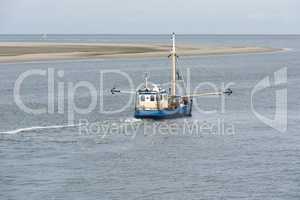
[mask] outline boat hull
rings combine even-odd
[[[154,110],[136,110],[135,113],[134,117],[140,119],[144,118],[155,119],[163,119],[172,118],[187,117],[192,115],[192,111],[190,106],[184,106],[179,108],[171,110],[172,109]]]

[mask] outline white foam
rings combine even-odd
[[[128,118],[123,121],[126,123],[133,123],[143,121],[140,119],[132,118]]]
[[[45,126],[36,126],[24,128],[22,128],[14,130],[2,132],[0,132],[0,134],[16,134],[24,132],[34,131],[36,130],[53,129],[58,129],[72,127],[77,127],[82,125],[79,124],[76,124],[72,125],[61,125]]]

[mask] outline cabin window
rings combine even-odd
[[[155,101],[155,96],[153,95],[150,96],[150,101]]]
[[[141,95],[140,98],[141,101],[145,101],[145,96],[143,95]]]

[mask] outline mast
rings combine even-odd
[[[176,96],[176,55],[177,57],[176,53],[176,49],[175,45],[176,47],[175,40],[175,33],[173,33],[172,36],[172,41],[173,43],[171,55],[172,57],[172,73],[171,90],[171,96]]]

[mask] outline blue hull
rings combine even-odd
[[[135,113],[134,117],[140,119],[144,118],[157,119],[164,119],[171,118],[186,117],[191,116],[191,112],[192,112],[191,108],[189,106],[185,106],[172,110],[168,109],[160,110],[139,110],[135,111]]]

